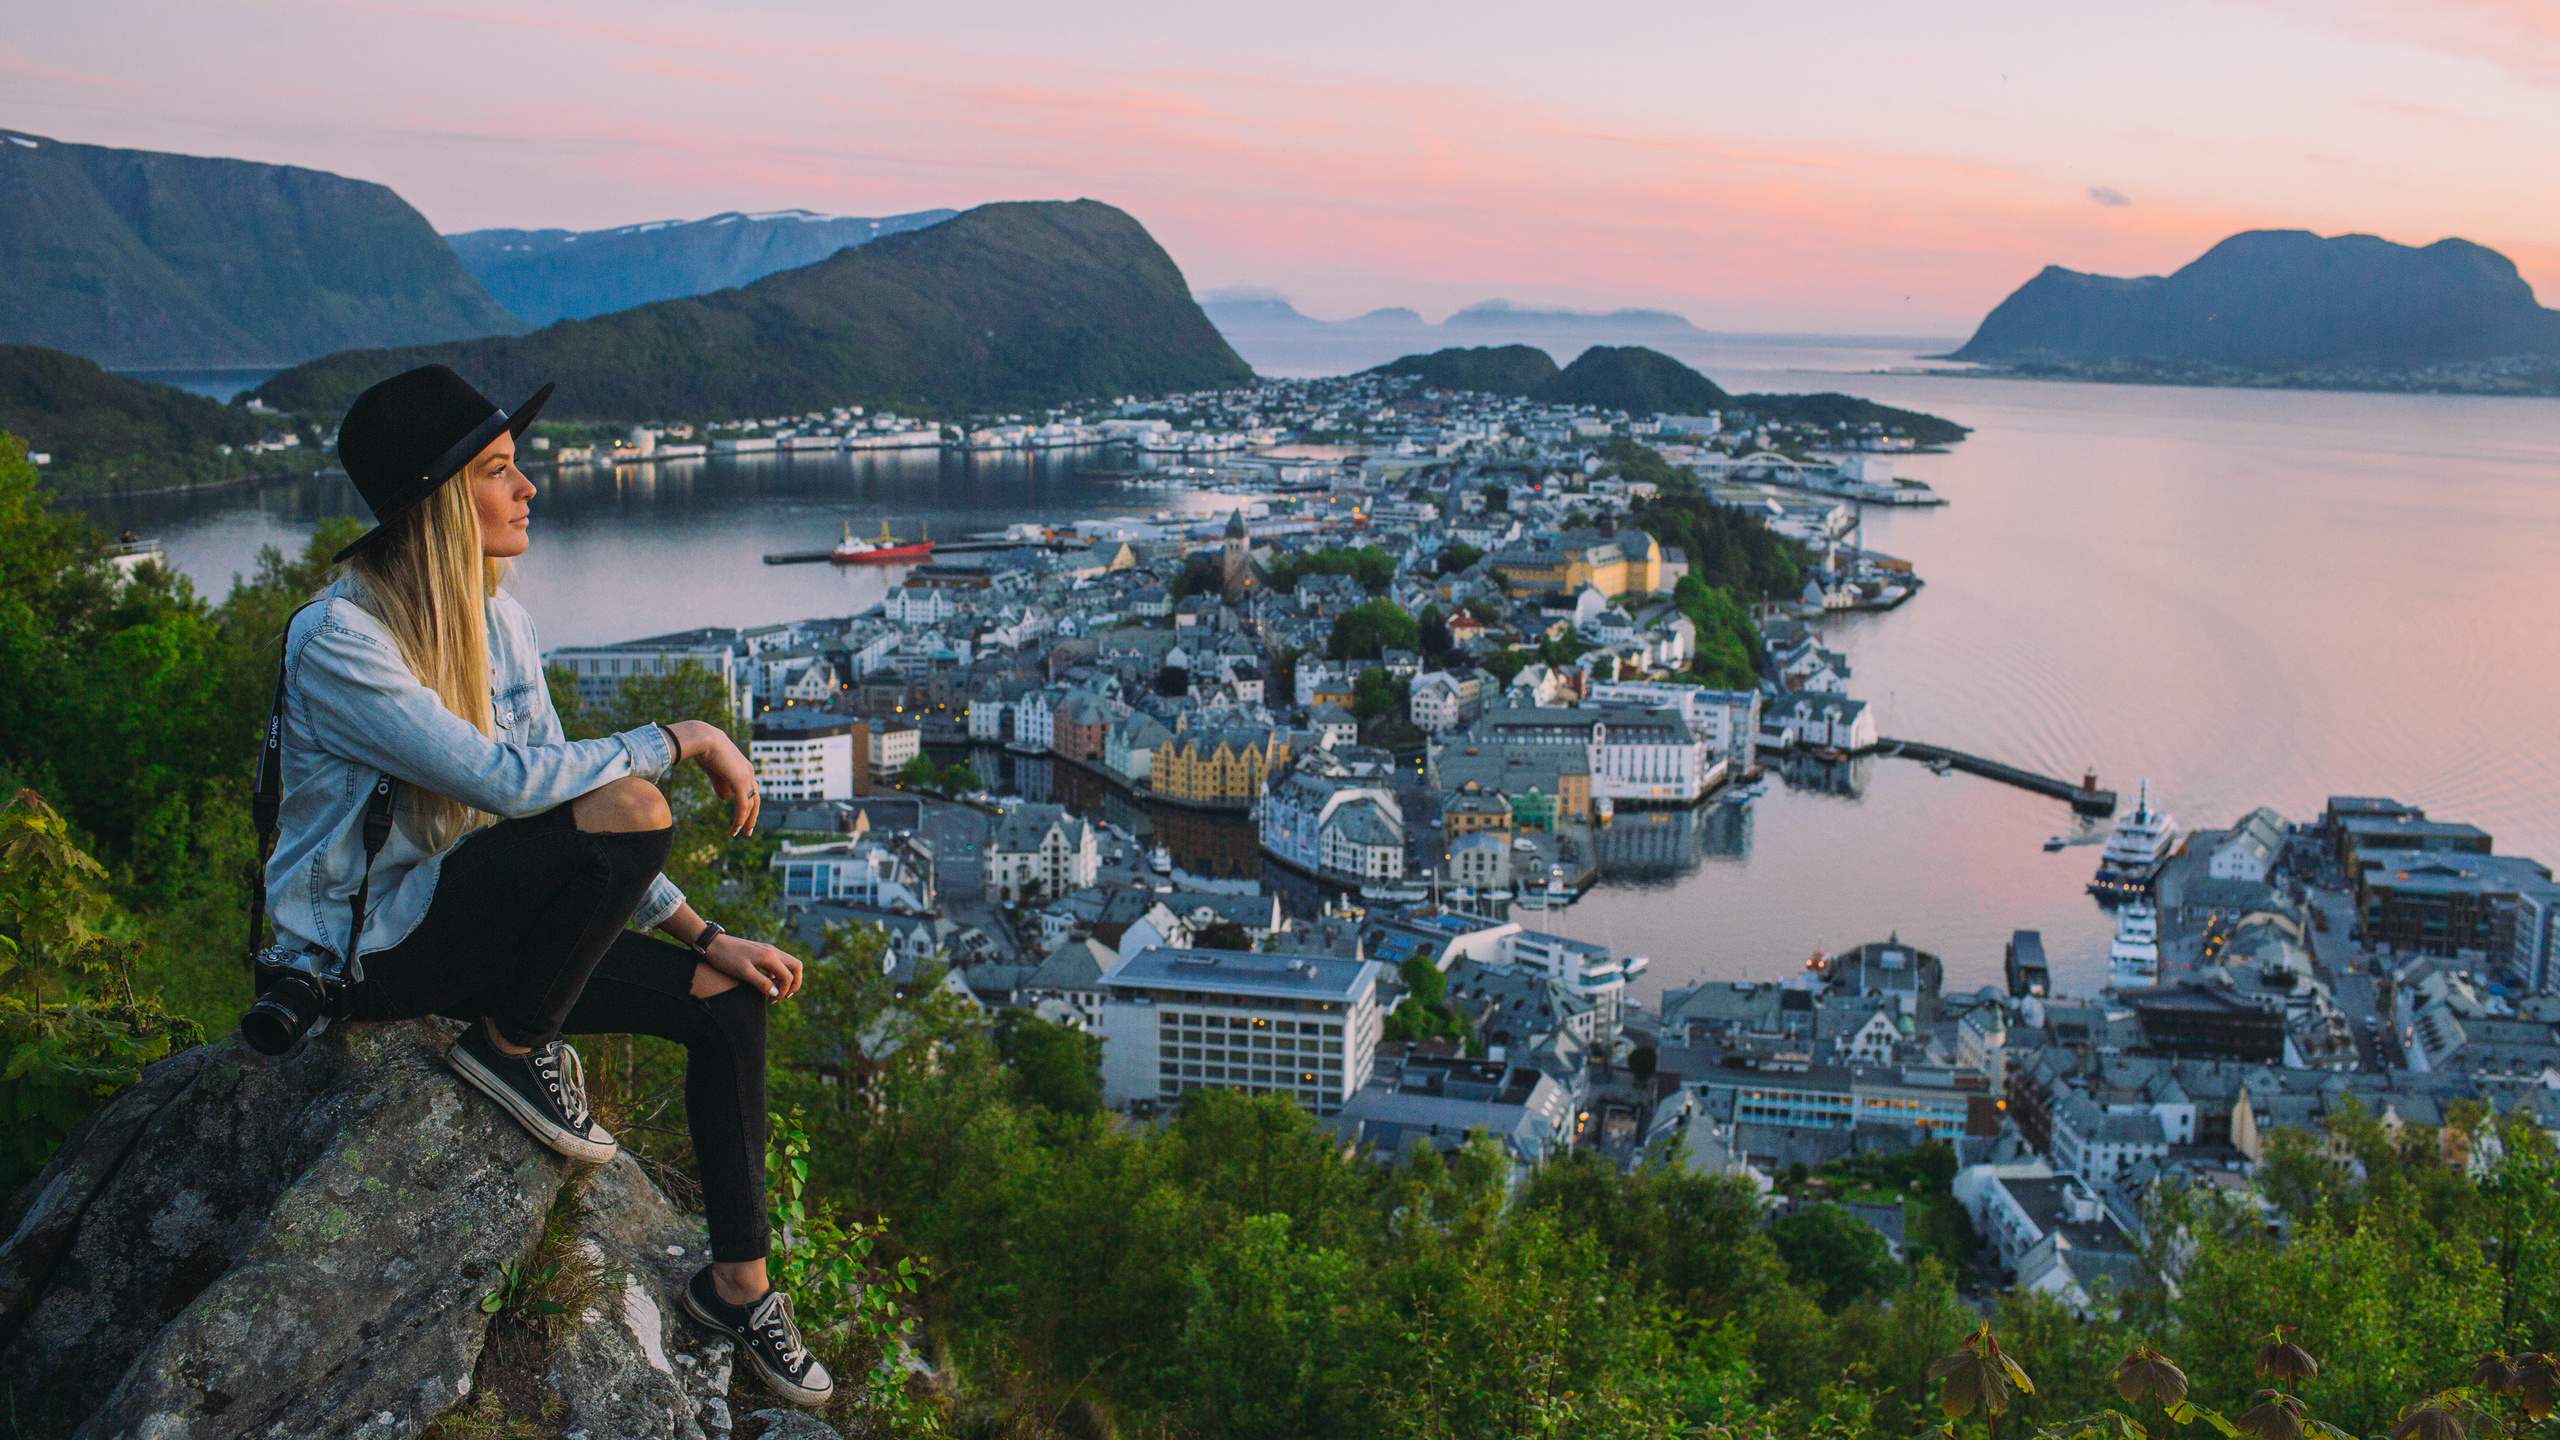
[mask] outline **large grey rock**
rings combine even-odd
[[[605,1303],[554,1349],[545,1379],[547,1389],[564,1404],[558,1423],[564,1436],[603,1440],[726,1440],[732,1429],[726,1397],[731,1376],[732,1343],[684,1320],[675,1297],[692,1272],[709,1259],[701,1225],[675,1212],[627,1154],[592,1175],[580,1192],[582,1242],[606,1275]]]
[[[32,1185],[0,1260],[8,1334],[0,1353],[0,1382],[17,1396],[28,1433],[92,1437],[411,1435],[465,1392],[487,1326],[477,1302],[532,1241],[568,1168],[483,1098],[462,1088],[440,1062],[449,1031],[436,1022],[339,1027],[287,1062],[272,1062],[225,1041],[164,1062],[61,1152]]]
[[[570,1168],[442,1066],[451,1027],[433,1021],[337,1028],[288,1062],[267,1061],[227,1041],[165,1060],[87,1122],[0,1217],[0,1378],[22,1435],[100,1440],[412,1436],[467,1393],[490,1323],[478,1305],[534,1242]],[[627,1155],[581,1180],[580,1242],[612,1279],[604,1304],[554,1345],[541,1380],[563,1434],[591,1439],[729,1440],[730,1345],[685,1323],[670,1297],[706,1254],[699,1223],[675,1213]]]

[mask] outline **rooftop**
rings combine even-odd
[[[1266,955],[1261,953],[1151,947],[1124,959],[1102,978],[1110,986],[1176,990],[1281,999],[1326,1001],[1349,1006],[1373,992],[1380,968],[1377,962],[1339,959],[1320,955]]]

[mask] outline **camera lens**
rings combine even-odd
[[[303,1037],[321,1012],[321,996],[308,979],[297,973],[285,973],[267,985],[239,1024],[242,1037],[252,1048],[270,1057],[286,1055]]]

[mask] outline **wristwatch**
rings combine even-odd
[[[718,922],[706,920],[702,928],[688,945],[698,955],[707,957],[708,948],[713,941],[728,932]]]

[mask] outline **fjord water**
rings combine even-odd
[[[1831,620],[1829,643],[1851,659],[1851,693],[1878,706],[1881,729],[2076,778],[2088,766],[2128,797],[2142,778],[2185,827],[2224,826],[2258,803],[2307,820],[2329,793],[2387,793],[2491,830],[2500,850],[2560,862],[2560,638],[2560,402],[2071,385],[1863,372],[1945,344],[1748,339],[1669,348],[1734,391],[1838,389],[1948,416],[1976,428],[1953,452],[1899,460],[1953,502],[1942,510],[1868,515],[1868,545],[1913,561],[1929,586],[1897,613]],[[1747,818],[1715,805],[1691,815],[1622,815],[1601,843],[1609,877],[1578,905],[1533,923],[1653,958],[1642,992],[1698,979],[1783,975],[1811,953],[1898,935],[1943,955],[1953,988],[1997,981],[2002,943],[2015,928],[2041,929],[2064,987],[2096,987],[2110,922],[2083,892],[2096,849],[2041,850],[2047,836],[2085,834],[2061,803],[1899,760],[1869,760],[1772,787]],[[824,547],[846,520],[944,536],[1026,519],[1149,513],[1174,497],[1074,476],[1072,462],[912,458],[697,464],[626,479],[546,479],[520,592],[553,645],[860,610],[881,596],[881,572],[761,565],[762,552]],[[156,535],[199,584],[218,589],[266,543],[295,543],[320,516],[352,505],[341,481],[97,509],[99,521]]]

